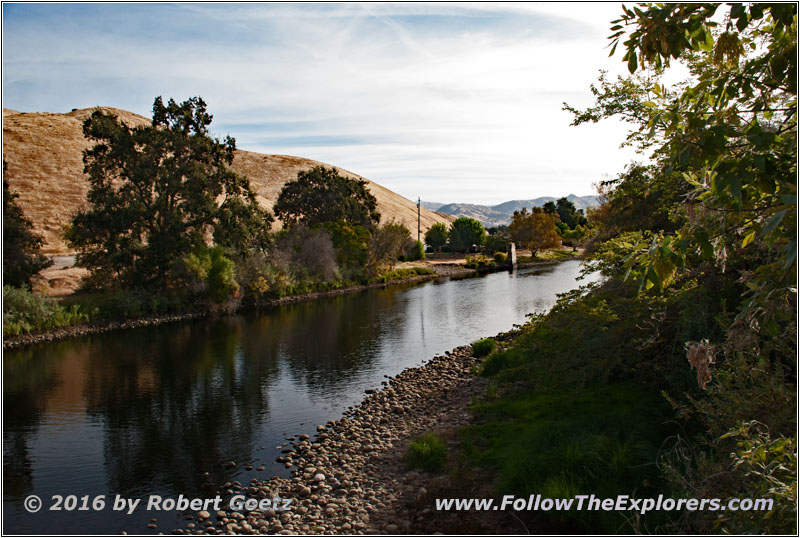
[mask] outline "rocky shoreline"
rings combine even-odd
[[[518,533],[524,531],[506,512],[495,512],[481,521],[466,521],[471,517],[465,512],[436,512],[435,497],[467,497],[466,491],[455,489],[448,475],[411,470],[404,461],[409,442],[422,434],[433,430],[448,443],[448,458],[459,442],[453,434],[456,428],[470,424],[474,418],[468,408],[474,399],[485,395],[487,380],[473,374],[473,366],[480,361],[473,356],[471,346],[462,346],[436,357],[419,367],[408,368],[396,376],[387,378],[381,390],[368,389],[362,403],[347,409],[341,419],[318,426],[314,439],[305,434],[288,438],[292,448],[276,458],[291,470],[292,478],[275,477],[265,480],[254,478],[248,483],[226,483],[219,489],[223,509],[216,512],[200,511],[187,517],[186,527],[171,531],[175,534],[403,534],[443,532],[449,534],[469,523],[465,531],[478,529],[491,533],[506,531]],[[233,511],[228,508],[228,501],[234,494],[257,500],[279,498],[293,500],[289,510],[260,509]],[[500,342],[510,342],[517,333],[513,331],[494,337]],[[491,490],[485,489],[481,493],[491,497]]]
[[[159,325],[174,322],[202,318],[217,313],[209,310],[203,310],[194,312],[144,317],[121,321],[108,321],[55,328],[49,330],[7,337],[3,339],[3,350],[9,350],[45,342],[54,341],[117,330]],[[390,286],[418,283],[446,276],[454,276],[450,274],[438,274],[419,275],[405,279],[393,281],[354,286],[338,289],[289,296],[262,301],[255,305],[244,305],[222,312],[228,314],[255,308],[267,308],[358,292],[373,288],[384,288]],[[472,270],[465,270],[465,274],[471,274]]]

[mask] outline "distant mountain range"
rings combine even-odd
[[[464,216],[474,218],[479,221],[486,227],[505,225],[509,224],[514,211],[524,208],[539,207],[550,201],[556,202],[557,198],[553,197],[540,197],[535,199],[525,200],[514,200],[491,206],[475,204],[466,204],[456,203],[444,204],[422,201],[421,205],[425,208],[456,217]],[[599,205],[598,197],[594,195],[582,196],[571,194],[565,197],[574,204],[576,208],[585,210],[587,207]]]

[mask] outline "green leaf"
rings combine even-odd
[[[789,209],[785,209],[778,212],[774,215],[770,219],[765,227],[762,231],[760,235],[761,238],[768,236],[778,226],[785,215]]]
[[[632,75],[637,70],[638,66],[637,55],[635,50],[629,50],[628,67],[629,71]]]
[[[713,246],[710,242],[710,239],[708,231],[702,228],[697,228],[694,232],[694,236],[701,250],[701,255],[706,259],[710,259],[714,257],[714,253]]]

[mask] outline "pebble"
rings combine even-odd
[[[266,509],[243,514],[218,511],[216,529],[207,511],[199,511],[196,516],[210,525],[194,532],[270,534],[334,534],[429,533],[433,530],[423,526],[416,528],[412,521],[429,521],[431,516],[418,520],[419,513],[406,508],[405,502],[413,503],[427,494],[431,475],[410,471],[403,459],[403,448],[410,439],[441,426],[466,424],[472,417],[466,410],[473,396],[483,393],[486,381],[469,372],[475,361],[470,346],[462,346],[424,363],[421,367],[407,369],[388,380],[383,389],[366,389],[367,395],[360,404],[349,407],[339,420],[316,425],[317,437],[312,443],[307,433],[285,438],[293,440],[293,449],[276,448],[285,453],[276,459],[291,470],[291,478],[274,477],[264,480],[253,478],[246,489],[235,483],[225,484],[221,489],[232,495],[232,488],[242,489],[253,498],[294,498],[290,511]],[[180,532],[192,533],[193,527],[187,526]]]

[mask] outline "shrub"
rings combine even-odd
[[[369,240],[369,253],[368,262],[371,276],[380,274],[385,271],[392,269],[398,258],[405,252],[410,255],[407,245],[411,244],[410,232],[406,226],[392,219],[381,226],[376,227],[371,233]]]
[[[215,304],[223,304],[231,297],[238,296],[239,286],[235,278],[235,266],[232,260],[226,257],[221,247],[216,246],[211,248],[201,247],[183,258],[184,272],[195,280],[195,287],[201,289]]]
[[[507,252],[510,241],[507,237],[498,233],[497,235],[488,235],[484,249],[485,252],[489,253],[499,251]]]
[[[68,308],[64,308],[51,298],[35,294],[27,290],[6,285],[3,289],[3,337],[28,332],[77,324],[88,320],[88,316],[81,311],[77,305],[73,305]]]
[[[505,252],[501,252],[497,251],[499,252],[494,252],[493,257],[495,261],[496,262],[500,264],[505,263],[506,263],[507,259],[507,255]]]
[[[484,255],[478,254],[473,256],[466,256],[466,267],[469,268],[474,269],[491,268],[496,267],[495,261]]]
[[[494,349],[495,345],[495,340],[492,338],[484,338],[472,343],[473,355],[478,358],[488,355]]]
[[[406,459],[409,465],[414,468],[420,468],[426,471],[433,472],[441,470],[444,465],[446,458],[446,448],[444,443],[440,440],[436,434],[430,432],[418,438],[410,443],[409,448],[406,455]]]
[[[406,260],[410,261],[425,260],[425,251],[423,243],[419,241],[414,241],[406,251]]]

